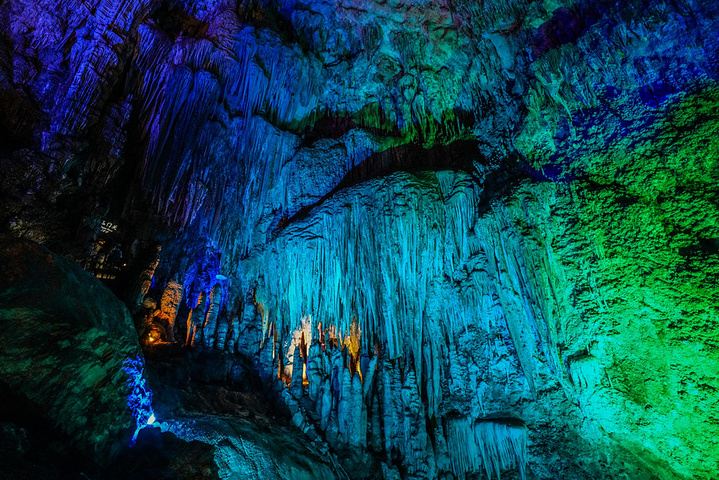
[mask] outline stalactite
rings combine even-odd
[[[435,468],[436,468],[432,445],[426,431],[425,414],[419,394],[419,387],[417,383],[413,368],[410,364],[406,370],[404,380],[401,391],[403,432],[404,442],[396,446],[404,453],[404,464],[408,466],[411,472],[422,477],[431,478],[436,476]]]
[[[526,428],[522,422],[515,419],[510,423],[504,423],[500,420],[484,419],[472,422],[466,417],[448,419],[446,431],[447,443],[454,473],[464,479],[464,474],[484,471],[489,479],[496,477],[500,479],[501,471],[510,468],[517,468],[523,480],[525,477],[525,469],[527,456],[526,443]]]
[[[278,328],[300,329],[301,318],[309,311],[322,332],[309,346],[307,365],[308,391],[329,444],[345,444],[370,433],[362,445],[381,443],[383,452],[418,475],[435,475],[448,469],[432,455],[442,442],[427,431],[427,425],[446,417],[449,402],[465,403],[471,419],[490,414],[496,395],[507,395],[511,384],[530,397],[533,375],[552,375],[551,364],[523,370],[528,359],[537,355],[549,362],[556,353],[550,318],[544,314],[564,298],[534,273],[539,262],[551,262],[552,249],[532,244],[533,239],[519,240],[520,225],[549,218],[550,213],[537,199],[510,202],[477,220],[476,213],[482,194],[465,173],[442,172],[422,175],[398,174],[335,193],[332,199],[317,206],[310,214],[285,226],[254,261],[246,263],[246,276],[257,283],[257,299],[261,298],[263,315],[277,319]],[[477,420],[461,425],[465,445],[454,460],[453,473],[484,472],[491,476],[510,468],[523,469],[521,428],[514,425],[490,427]],[[354,392],[357,363],[362,376],[361,403]],[[446,425],[448,450],[455,449],[454,427]],[[367,352],[374,341],[384,352],[370,357]],[[482,363],[500,357],[496,372]],[[502,391],[492,391],[493,381],[506,385]],[[361,330],[361,343],[347,340]]]
[[[373,391],[373,384],[377,368],[378,362],[379,357],[375,354],[370,361],[365,375],[363,378],[363,398],[365,399],[365,403],[369,403],[370,397]]]
[[[362,449],[366,448],[367,440],[367,412],[364,400],[363,391],[363,387],[359,374],[355,374],[351,376],[350,402],[349,411],[348,445]]]
[[[333,395],[331,379],[326,377],[322,382],[320,389],[318,398],[317,411],[320,412],[320,427],[324,432],[328,429],[333,410]]]
[[[273,356],[274,346],[272,341],[268,341],[259,349],[259,369],[258,373],[261,379],[265,384],[272,380],[276,376],[277,372],[275,366],[275,357]]]
[[[424,384],[427,391],[427,414],[429,418],[435,417],[443,398],[441,384],[441,379],[443,376],[441,359],[445,357],[440,350],[439,340],[440,335],[434,331],[426,329],[421,356],[417,361],[423,361],[425,366],[425,375],[418,378],[424,378]]]
[[[98,5],[94,17],[94,26],[88,39],[77,43],[73,53],[76,57],[76,62],[73,62],[72,80],[67,89],[64,98],[60,100],[53,123],[52,130],[62,134],[81,134],[97,119],[92,117],[91,109],[103,104],[108,87],[115,82],[123,64],[115,46],[123,44],[130,33],[134,23],[146,13],[150,3],[149,1],[129,3],[115,0],[105,0]]]
[[[240,315],[238,319],[239,324],[232,334],[231,345],[232,351],[242,352],[246,354],[249,352],[258,352],[263,339],[262,332],[262,319],[259,315],[254,303],[254,299],[251,293],[247,292],[243,303],[244,308],[240,310]]]

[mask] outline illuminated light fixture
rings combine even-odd
[[[218,280],[222,281],[223,280],[227,280],[228,277],[224,275],[220,274],[217,274],[215,278]]]
[[[155,418],[154,414],[151,414],[147,421],[147,425],[151,425],[155,422],[156,418]]]

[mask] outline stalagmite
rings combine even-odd
[[[191,346],[195,345],[196,340],[201,340],[202,332],[202,327],[205,321],[207,298],[208,296],[206,292],[201,291],[196,305],[190,312],[187,319],[187,330],[186,345]]]
[[[352,375],[348,369],[342,368],[339,374],[339,390],[337,406],[338,432],[339,442],[348,444],[351,442],[352,430],[352,425],[356,418],[354,417],[352,391]]]
[[[222,300],[222,287],[219,282],[212,287],[207,304],[207,309],[204,322],[202,329],[203,342],[206,348],[212,348],[216,340],[215,334],[217,329],[218,315],[219,317]]]
[[[363,397],[365,402],[369,402],[371,395],[373,391],[373,383],[375,378],[375,374],[377,369],[378,360],[378,356],[374,355],[370,361],[363,380]]]
[[[136,282],[135,289],[131,296],[132,304],[135,309],[139,308],[142,304],[146,295],[149,291],[152,285],[155,271],[160,261],[161,246],[158,246],[147,254],[147,261]]]
[[[319,340],[315,338],[309,350],[307,365],[307,375],[309,386],[309,396],[312,401],[317,402],[320,400],[320,390],[323,383],[328,375],[328,369],[325,354],[320,347]]]
[[[292,363],[291,390],[294,397],[298,399],[302,397],[304,393],[303,372],[305,363],[301,353],[301,348],[295,347]]]
[[[155,314],[155,318],[163,323],[167,326],[168,341],[173,342],[175,331],[175,321],[182,298],[183,290],[182,285],[174,280],[170,280],[164,290],[160,300],[159,311]]]

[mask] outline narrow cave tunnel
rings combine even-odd
[[[0,459],[0,479],[251,479],[452,480],[719,479],[719,2],[696,0],[376,0],[0,0]]]

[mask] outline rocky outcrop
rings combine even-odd
[[[0,243],[0,358],[0,381],[7,385],[11,396],[7,402],[24,402],[24,415],[36,417],[66,435],[70,445],[96,461],[104,461],[127,446],[135,428],[135,421],[128,406],[128,397],[131,393],[123,366],[126,360],[136,358],[140,353],[137,337],[127,308],[100,282],[71,261],[55,255],[33,242],[4,239]],[[26,418],[15,418],[19,424],[36,421]]]
[[[314,445],[309,445],[304,438],[298,437],[296,431],[277,428],[262,431],[258,431],[256,426],[245,420],[234,418],[219,418],[212,416],[204,416],[199,418],[176,418],[168,425],[169,431],[188,442],[198,440],[215,448],[214,463],[217,467],[220,478],[273,479],[289,478],[302,480],[342,478],[332,465],[333,460],[326,451],[316,449]]]
[[[241,364],[226,354],[218,354],[217,350],[197,353],[192,357],[182,355],[180,348],[169,354],[154,349],[148,358],[148,375],[155,386],[153,403],[159,419],[156,425],[164,435],[191,443],[201,443],[212,448],[211,458],[220,478],[307,478],[347,478],[337,459],[320,436],[313,432],[307,436],[291,426],[287,408],[262,392],[260,383],[249,364]],[[139,434],[138,444],[156,434],[146,429]],[[227,381],[231,365],[234,381]]]

